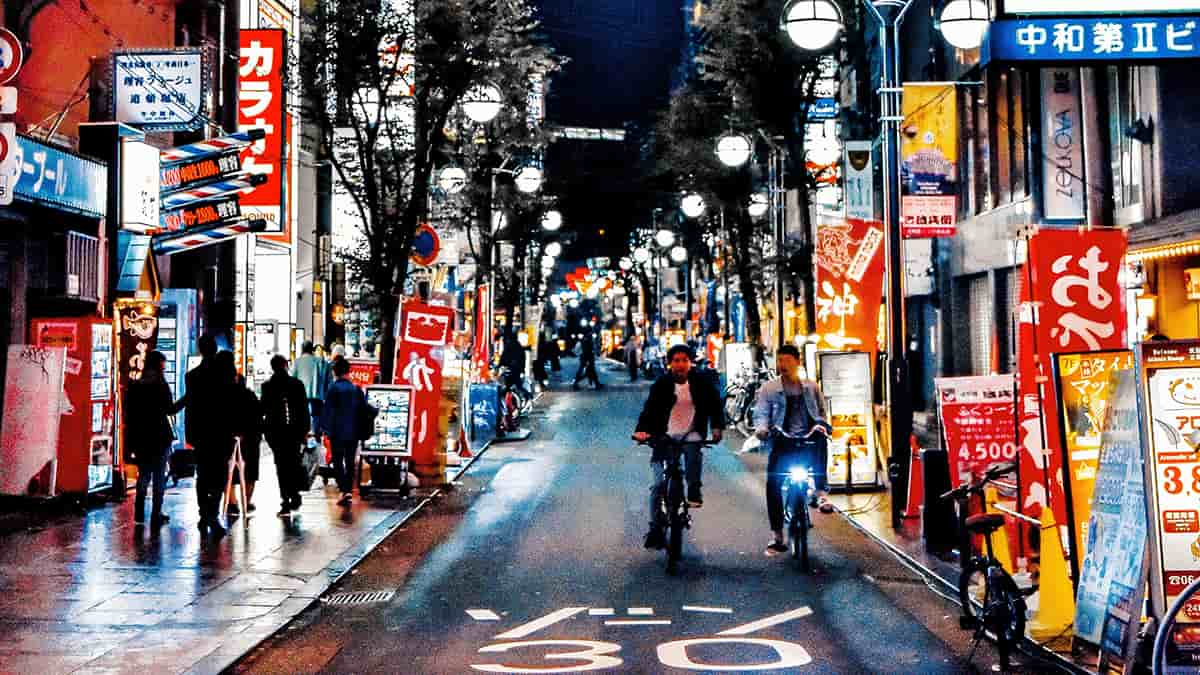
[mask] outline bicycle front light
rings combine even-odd
[[[792,481],[800,483],[809,481],[810,474],[807,468],[801,467],[795,467],[789,470],[789,476]]]

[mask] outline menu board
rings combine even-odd
[[[1151,514],[1156,565],[1152,570],[1158,604],[1164,611],[1200,573],[1200,420],[1200,341],[1146,343],[1141,346],[1147,402],[1146,423],[1151,447],[1147,469],[1147,484],[1152,491]],[[1170,672],[1194,672],[1200,664],[1200,642],[1195,639],[1200,618],[1200,602],[1192,601],[1177,619],[1180,623],[1171,639],[1167,665],[1181,668]]]
[[[1131,370],[1133,366],[1133,353],[1127,350],[1054,355],[1058,397],[1061,408],[1063,464],[1066,469],[1065,484],[1070,514],[1072,576],[1078,581],[1080,560],[1085,549],[1088,536],[1088,526],[1101,449],[1102,428],[1108,409],[1113,373],[1122,370]]]
[[[1015,431],[1014,381],[1012,374],[934,379],[938,400],[938,409],[948,454],[951,481],[954,486],[962,485],[974,477],[980,476],[991,467],[1015,461],[1017,454]]]
[[[364,452],[410,454],[410,435],[412,412],[411,402],[412,394],[411,387],[399,385],[369,385],[365,390],[367,402],[379,411],[375,421],[374,435],[364,443]]]
[[[820,353],[821,391],[827,402],[827,415],[833,430],[828,446],[827,480],[830,487],[847,487],[851,482],[855,486],[872,487],[878,485],[877,462],[877,448],[875,442],[870,369],[870,355],[865,352]]]

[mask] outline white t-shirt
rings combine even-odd
[[[701,436],[693,430],[695,414],[695,408],[691,397],[689,383],[675,383],[676,402],[671,411],[667,431],[668,436],[677,440],[699,441]]]

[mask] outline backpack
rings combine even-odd
[[[359,392],[359,404],[356,408],[356,436],[358,441],[367,441],[374,433],[375,423],[379,410],[367,402],[365,395]]]

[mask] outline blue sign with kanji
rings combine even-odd
[[[1025,19],[1003,20],[992,23],[983,47],[982,62],[999,61],[1088,61],[1151,60],[1200,57],[1200,16],[1172,16],[1168,17],[1108,17]]]

